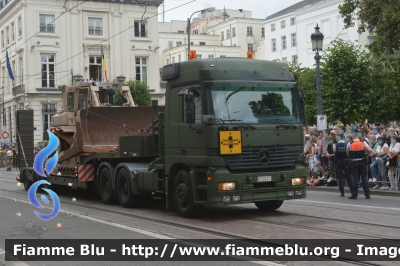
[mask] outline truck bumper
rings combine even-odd
[[[207,184],[207,198],[206,205],[211,206],[220,206],[236,204],[251,203],[258,201],[281,200],[285,200],[305,198],[306,196],[306,183],[305,168],[300,167],[295,170],[284,172],[271,172],[244,174],[231,174],[226,168],[216,169],[215,173],[210,173],[211,180]],[[222,183],[225,182],[235,182],[236,186],[235,190],[227,191],[222,191],[218,190],[218,183]],[[304,177],[304,185],[292,186],[292,178],[296,178],[299,177]],[[258,182],[259,176],[270,177],[271,181],[263,182]]]

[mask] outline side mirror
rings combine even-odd
[[[201,120],[203,125],[204,124],[209,125],[213,125],[215,121],[215,117],[211,115],[202,115]]]
[[[186,106],[186,123],[191,124],[195,123],[195,104],[192,102],[188,102]]]
[[[298,92],[299,98],[299,113],[300,111],[299,117],[301,121],[304,124],[305,123],[304,114],[305,113],[304,108],[304,101],[302,93],[302,92],[299,88]]]

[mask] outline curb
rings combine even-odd
[[[378,189],[374,189],[370,188],[370,194],[372,195],[389,196],[396,197],[400,197],[400,191],[396,190],[393,191],[389,190],[385,190],[383,191]],[[320,186],[312,187],[306,186],[307,191],[326,191],[334,193],[340,193],[339,190],[338,186]],[[347,185],[346,183],[344,186],[345,194],[350,194],[350,190]],[[363,188],[359,186],[359,193],[363,194]]]

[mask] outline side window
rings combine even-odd
[[[202,89],[200,88],[194,88],[196,89],[191,89],[191,91],[194,95],[195,115],[195,124],[201,124],[202,108]],[[182,103],[183,109],[182,111],[183,115],[183,122],[186,123],[187,123],[186,114],[187,103],[185,101],[183,96],[182,99],[183,105]]]
[[[75,92],[69,92],[67,96],[67,106],[69,111],[71,111],[75,109],[74,103],[75,93]]]
[[[87,99],[88,89],[83,89],[79,90],[78,109],[86,109],[87,107]]]

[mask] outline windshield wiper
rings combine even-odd
[[[224,122],[238,122],[247,126],[248,127],[250,127],[252,129],[256,129],[255,127],[242,121],[243,120],[231,119],[226,120],[222,119],[218,119],[218,118],[215,120],[220,120]]]
[[[270,120],[275,120],[282,121],[296,129],[298,127],[290,123],[285,120],[281,119],[272,119]]]
[[[235,94],[244,89],[246,87],[241,87],[236,90],[232,92],[227,96],[225,101],[227,102],[230,97]]]

